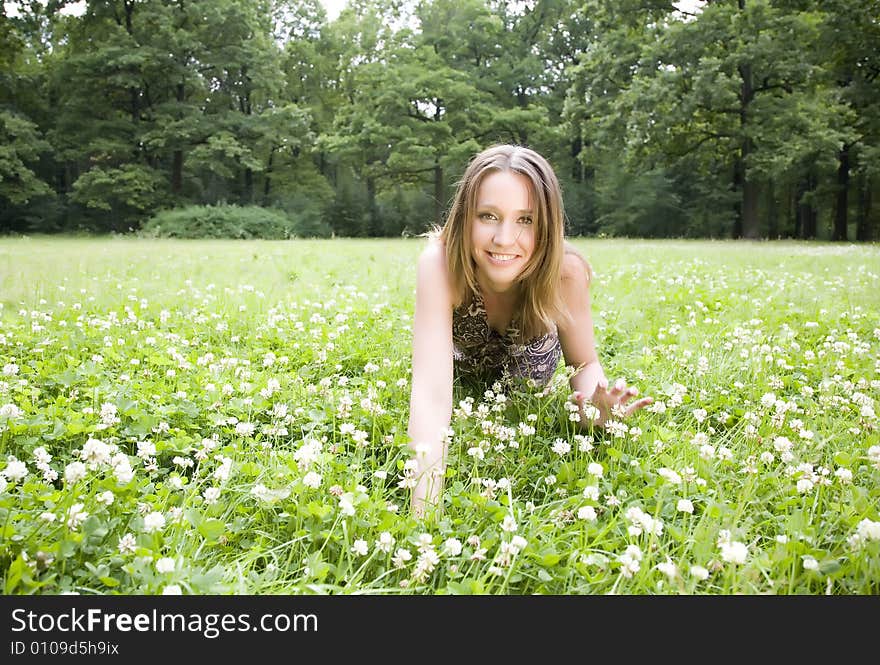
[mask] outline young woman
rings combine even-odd
[[[649,396],[631,402],[638,391],[620,378],[610,388],[596,353],[589,293],[590,269],[586,261],[565,242],[563,204],[558,180],[547,160],[529,148],[498,144],[474,156],[460,182],[444,227],[434,234],[418,259],[413,339],[411,400],[408,433],[418,466],[411,509],[420,516],[438,501],[445,467],[445,433],[451,421],[454,376],[487,384],[504,376],[530,378],[545,384],[555,372],[560,358],[578,370],[570,379],[574,398],[581,408],[581,424],[587,424],[585,406],[590,402],[599,412],[593,423],[601,427],[613,412],[623,417],[653,402]]]

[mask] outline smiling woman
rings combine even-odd
[[[460,183],[444,227],[430,234],[430,240],[418,263],[412,362],[412,380],[408,434],[415,456],[412,478],[412,507],[418,516],[437,500],[445,467],[446,432],[450,422],[454,380],[487,387],[495,381],[524,379],[545,385],[555,373],[561,356],[574,371],[570,381],[577,419],[583,426],[604,426],[613,412],[621,417],[653,402],[649,396],[629,403],[638,391],[620,378],[610,390],[595,349],[589,294],[590,269],[586,261],[565,242],[563,205],[558,179],[546,159],[529,148],[498,144],[474,156]]]

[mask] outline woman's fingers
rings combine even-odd
[[[627,402],[638,394],[638,389],[633,386],[629,386],[624,392],[619,401],[620,404],[626,404]]]
[[[626,412],[627,416],[644,407],[649,405],[654,402],[652,397],[644,397],[634,402],[628,406]]]

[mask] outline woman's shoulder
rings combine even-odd
[[[432,238],[428,242],[420,254],[418,260],[419,271],[423,272],[427,271],[435,275],[447,275],[448,272],[445,245],[440,239]]]
[[[578,250],[566,242],[562,265],[561,275],[563,283],[570,280],[580,284],[585,278],[588,284],[592,281],[592,270],[590,264]]]
[[[426,292],[431,294],[432,298],[442,298],[451,302],[452,296],[452,287],[447,264],[445,246],[439,239],[430,239],[418,258],[417,277],[419,283]]]

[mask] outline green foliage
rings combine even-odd
[[[314,235],[314,219],[307,215],[300,218],[277,210],[253,206],[219,205],[215,206],[191,206],[163,211],[153,216],[141,226],[141,234],[146,237],[185,238],[286,239],[299,236]]]
[[[438,224],[469,157],[493,142],[528,144],[549,158],[566,182],[572,231],[580,234],[826,236],[833,217],[838,239],[848,220],[856,222],[859,241],[874,237],[880,208],[875,205],[880,128],[878,0],[760,0],[707,2],[687,17],[666,0],[544,0],[522,4],[495,0],[357,0],[330,23],[318,0],[206,0],[194,2],[104,0],[77,17],[60,14],[63,3],[18,2],[16,17],[3,17],[0,38],[0,230],[132,230],[158,209],[223,202],[301,209],[299,226],[313,235],[377,236],[412,232],[426,220]]]
[[[54,194],[46,183],[39,179],[32,169],[33,164],[39,159],[40,154],[49,150],[51,146],[39,136],[39,132],[35,124],[15,114],[0,110],[0,200],[13,204],[26,204],[31,198]]]

